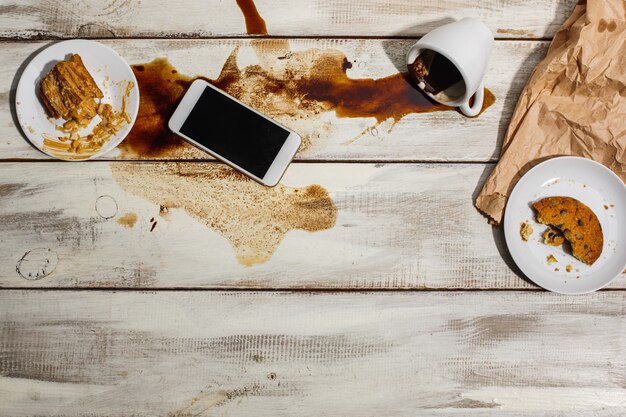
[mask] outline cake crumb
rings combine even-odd
[[[559,270],[559,268],[554,268],[554,271],[558,272]]]
[[[547,255],[547,261],[548,265],[558,262],[558,261],[551,253],[548,257]]]
[[[572,266],[568,264],[567,266],[566,264],[566,270],[567,272],[571,272],[572,270]]]
[[[608,210],[609,209],[608,205],[605,204],[604,206],[605,210]]]

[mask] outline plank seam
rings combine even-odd
[[[97,292],[228,292],[285,293],[361,293],[365,294],[380,293],[446,293],[455,292],[459,293],[472,292],[508,292],[541,293],[547,294],[550,292],[539,288],[519,288],[515,289],[507,288],[458,288],[454,287],[448,288],[401,288],[397,289],[389,288],[295,288],[280,287],[272,288],[238,287],[229,288],[225,287],[208,287],[204,288],[190,287],[161,287],[157,288],[143,287],[50,287],[0,287],[0,291],[47,291],[66,292],[77,291],[84,292],[88,291]],[[596,292],[626,292],[626,289],[618,288],[605,288]]]
[[[419,164],[442,165],[477,165],[496,164],[499,160],[490,160],[486,161],[478,160],[401,160],[394,159],[390,160],[383,160],[375,159],[371,160],[347,159],[337,159],[333,160],[317,159],[306,159],[304,160],[295,160],[291,163],[298,164],[313,164],[317,163],[340,164]],[[96,159],[89,162],[130,163],[135,163],[139,164],[146,163],[160,163],[164,162],[173,163],[200,163],[204,164],[208,163],[221,164],[221,162],[216,160],[182,159],[149,159],[137,160],[129,159],[125,160],[107,159]],[[0,159],[0,164],[7,163],[54,163],[65,162],[58,159]]]
[[[150,36],[116,37],[80,37],[80,39],[99,40],[217,40],[280,40],[284,39],[305,40],[419,40],[424,36],[348,36],[342,35],[334,36],[330,35],[316,36],[309,35],[295,36],[243,36],[197,37]],[[56,41],[72,39],[76,39],[76,37],[56,37],[52,36],[48,37],[33,36],[31,37],[0,37],[0,43],[7,42],[32,43],[46,41]],[[506,41],[519,42],[527,42],[531,41],[544,42],[552,41],[551,37],[530,38],[518,37],[495,37],[494,40],[498,42]]]

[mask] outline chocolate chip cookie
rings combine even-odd
[[[573,256],[585,263],[591,265],[600,257],[603,247],[603,232],[597,217],[592,210],[581,202],[571,197],[547,197],[536,202],[531,206],[537,211],[537,222],[552,226],[560,231],[566,240],[570,242]]]

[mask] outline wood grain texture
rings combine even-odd
[[[455,415],[472,416],[622,416],[626,403],[625,370],[626,332],[624,321],[625,292],[605,292],[572,297],[543,293],[498,292],[314,294],[292,293],[164,292],[149,293],[121,292],[0,291],[0,414],[15,416],[93,416],[108,415],[209,416],[219,415],[264,416],[352,415],[357,416]]]
[[[472,205],[472,199],[500,154],[500,143],[522,87],[547,48],[547,42],[572,10],[576,0],[487,1],[373,0],[254,1],[271,37],[327,37],[323,39],[222,39],[246,36],[245,19],[234,0],[196,0],[0,1],[0,161],[0,367],[0,416],[310,416],[394,416],[621,417],[626,406],[625,328],[626,273],[616,279],[607,291],[575,297],[529,291],[487,291],[537,288],[514,272],[501,232],[490,228]],[[183,73],[216,78],[235,49],[239,68],[288,61],[294,52],[337,49],[352,64],[348,77],[379,79],[405,70],[404,54],[415,38],[442,24],[466,16],[480,17],[501,40],[495,44],[486,82],[498,101],[476,120],[451,112],[406,115],[390,130],[392,119],[376,126],[373,118],[337,118],[333,110],[289,125],[311,141],[290,167],[279,188],[269,189],[253,184],[211,162],[150,162],[151,157],[114,152],[105,158],[119,161],[69,164],[48,161],[21,136],[12,109],[17,80],[28,59],[49,43],[19,41],[61,38],[126,38],[104,40],[133,65],[165,56]],[[204,154],[187,145],[151,159],[208,161]],[[305,291],[188,291],[192,289],[292,289]],[[367,292],[384,289],[440,289],[445,291]],[[317,289],[356,289],[364,292],[308,292]],[[340,37],[393,37],[397,39],[334,39]],[[161,289],[152,292],[104,289]],[[6,162],[26,158],[39,162]],[[259,241],[268,248],[259,254]]]
[[[323,0],[296,2],[285,0],[255,0],[258,11],[267,24],[268,34],[275,36],[419,36],[446,22],[468,16],[480,17],[498,37],[528,38],[551,37],[573,9],[576,0],[525,1],[491,0],[486,2],[411,0],[367,0],[363,1]],[[247,36],[244,17],[234,0],[182,0],[173,4],[165,0],[134,1],[112,0],[104,3],[96,0],[46,1],[28,0],[24,1],[4,0],[0,3],[0,37],[29,39],[79,37],[198,37]]]
[[[413,114],[404,117],[396,124],[390,119],[377,126],[374,118],[338,118],[333,111],[316,114],[307,114],[295,119],[288,114],[281,121],[301,134],[311,144],[297,154],[299,160],[340,160],[467,161],[496,161],[500,152],[500,145],[519,94],[536,64],[545,54],[548,42],[532,41],[500,41],[495,44],[486,79],[486,86],[496,95],[496,102],[477,118],[469,119],[456,112]],[[353,64],[347,75],[353,79],[371,78],[378,79],[406,70],[405,54],[414,40],[357,40],[323,39],[319,40],[266,40],[260,41],[238,40],[128,40],[103,41],[115,49],[132,64],[149,62],[155,58],[166,56],[179,71],[186,74],[217,78],[229,55],[238,47],[237,60],[240,69],[262,62],[266,65],[285,62],[285,44],[292,51],[339,50]],[[19,75],[29,57],[48,43],[18,43],[8,42],[0,50],[0,59],[4,63],[0,69],[0,159],[44,159],[49,158],[31,146],[19,130],[12,102]],[[184,144],[165,155],[152,156],[151,159],[208,159],[206,154],[189,145]],[[151,158],[145,155],[121,155],[115,150],[105,158]],[[287,108],[297,110],[302,106],[295,102],[287,104]],[[255,96],[261,96],[266,92],[259,90]],[[298,78],[297,70],[291,77]],[[309,71],[305,65],[300,71]]]
[[[146,287],[281,288],[449,288],[474,289],[535,287],[514,274],[501,232],[493,230],[472,205],[472,197],[493,165],[469,164],[346,164],[292,163],[281,183],[290,188],[319,184],[337,209],[334,215],[324,209],[323,197],[300,203],[279,197],[284,190],[272,189],[236,179],[215,180],[216,163],[149,163],[101,162],[81,163],[3,163],[0,178],[0,285],[7,287]],[[251,267],[240,260],[241,248],[250,248],[246,259],[256,259]],[[612,288],[625,288],[626,274],[612,283]],[[26,255],[33,261],[16,270],[17,263]],[[319,228],[307,226],[330,215]],[[130,214],[137,216],[131,228],[125,218]],[[170,208],[165,216],[160,211],[162,205]]]

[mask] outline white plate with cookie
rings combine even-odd
[[[54,43],[37,54],[24,69],[17,87],[15,99],[16,113],[23,132],[33,145],[46,154],[60,159],[76,161],[95,158],[106,153],[116,147],[130,131],[137,116],[139,105],[139,89],[133,71],[123,58],[112,49],[98,42],[78,39]],[[86,70],[100,91],[92,106],[93,113],[82,120],[80,124],[71,124],[71,116],[60,116],[51,110],[50,103],[45,104],[41,86],[42,81],[61,61],[70,62],[73,55],[78,55],[82,63],[82,68]],[[58,94],[59,102],[68,94]],[[65,79],[73,79],[69,75]]]
[[[504,232],[507,245],[516,264],[525,275],[539,286],[551,291],[564,294],[582,294],[595,291],[607,285],[626,269],[626,187],[621,179],[609,169],[592,160],[578,157],[557,157],[544,162],[531,169],[519,180],[508,199],[504,219]],[[572,219],[565,208],[554,211],[553,221],[544,214],[543,222],[555,223],[549,237],[544,235],[550,225],[538,222],[538,213],[532,205],[549,197],[566,197],[562,199],[543,200],[557,204],[577,200],[576,206],[581,208],[575,211],[578,219],[571,230],[562,225]],[[581,222],[579,213],[588,213],[587,208],[595,214]],[[594,216],[599,222],[601,233],[594,229]],[[590,257],[588,252],[583,252],[583,247],[587,250],[599,249]]]

